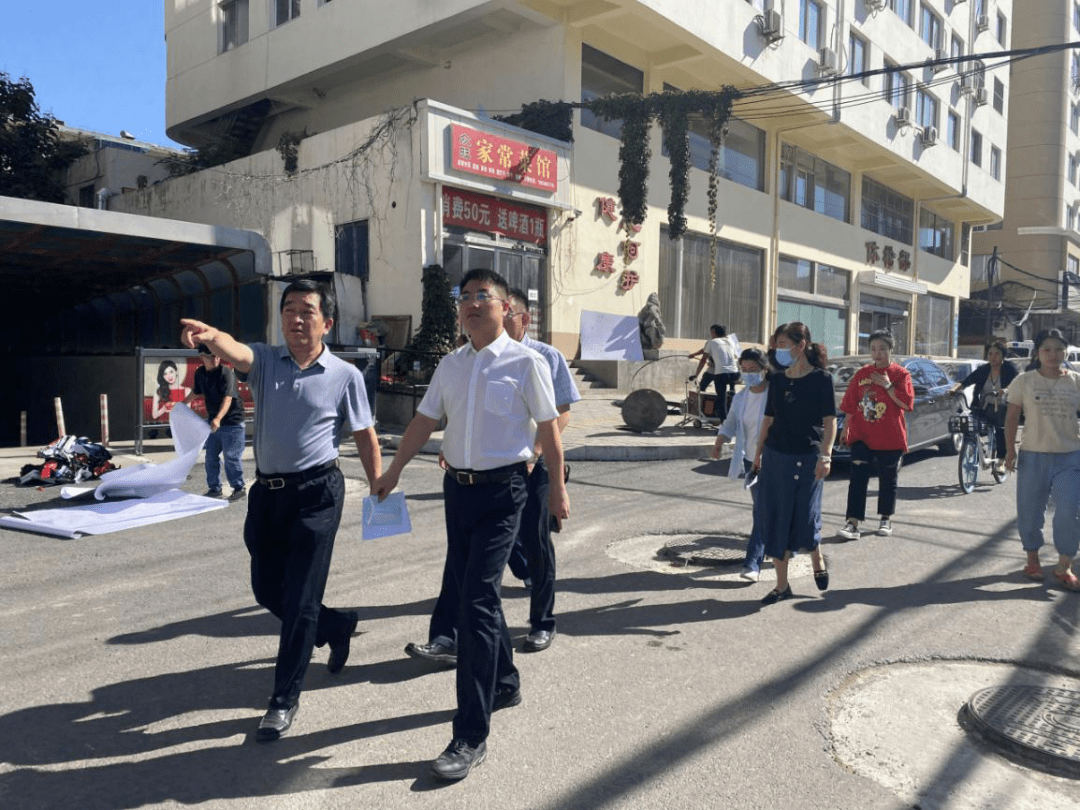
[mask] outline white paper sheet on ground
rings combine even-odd
[[[626,316],[617,314],[582,310],[580,323],[581,359],[588,360],[621,360],[640,361],[644,359],[641,344],[639,323],[637,317],[633,315]]]
[[[380,503],[376,496],[368,496],[363,499],[362,510],[362,540],[368,540],[402,534],[411,533],[411,523],[405,498],[404,492],[393,492]]]
[[[176,453],[174,460],[160,464],[147,463],[111,471],[101,475],[101,482],[96,488],[78,487],[63,487],[60,494],[64,498],[71,498],[93,490],[96,499],[102,500],[106,497],[145,498],[183,486],[210,432],[210,424],[185,405],[179,403],[170,411],[170,427]]]
[[[228,506],[228,501],[191,494],[173,489],[143,499],[91,504],[83,507],[67,507],[29,512],[18,512],[13,516],[0,517],[0,526],[15,529],[72,538],[85,534],[98,535],[194,515]]]

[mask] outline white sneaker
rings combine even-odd
[[[882,518],[879,525],[878,534],[884,536],[891,536],[893,532],[891,521],[887,518]]]
[[[748,567],[743,567],[739,577],[750,582],[757,582],[759,579],[759,571]]]
[[[860,540],[861,534],[857,523],[849,520],[845,524],[843,528],[838,531],[838,535],[850,540]]]

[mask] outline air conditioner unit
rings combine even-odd
[[[931,66],[934,73],[938,73],[948,68],[948,65],[943,62],[949,58],[949,54],[944,48],[936,48],[934,54],[934,62],[936,63]]]
[[[973,70],[962,74],[960,84],[961,93],[973,93],[979,89],[981,85],[980,77],[978,73]]]
[[[822,48],[819,53],[818,73],[822,76],[827,76],[836,75],[839,71],[839,59],[836,51],[830,48]]]
[[[983,32],[989,30],[990,20],[988,15],[980,15],[976,21],[976,30],[979,32]]]
[[[931,126],[924,128],[921,136],[922,146],[927,147],[934,145],[938,142],[938,132],[936,127]]]
[[[980,88],[975,91],[974,98],[977,106],[981,106],[988,103],[988,92],[986,88]]]
[[[784,37],[783,28],[783,19],[781,13],[774,9],[769,9],[762,14],[759,19],[760,30],[763,38],[770,44],[774,43],[780,40]]]
[[[911,125],[912,121],[910,107],[901,107],[896,109],[895,118],[896,122],[900,127]]]

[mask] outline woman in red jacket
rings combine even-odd
[[[878,535],[892,535],[891,518],[895,511],[897,481],[901,459],[907,448],[905,413],[913,408],[914,393],[910,374],[904,367],[890,360],[894,341],[891,332],[879,331],[872,334],[869,341],[872,363],[859,370],[850,381],[840,407],[846,416],[842,441],[850,447],[851,463],[845,525],[839,532],[840,536],[854,540],[862,536],[858,524],[865,519],[865,508],[872,461],[876,461],[879,481],[878,510],[880,517]]]

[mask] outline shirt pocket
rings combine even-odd
[[[515,387],[512,383],[506,382],[494,381],[488,383],[485,390],[484,405],[485,410],[496,416],[505,417],[512,413],[514,401],[517,395]]]

